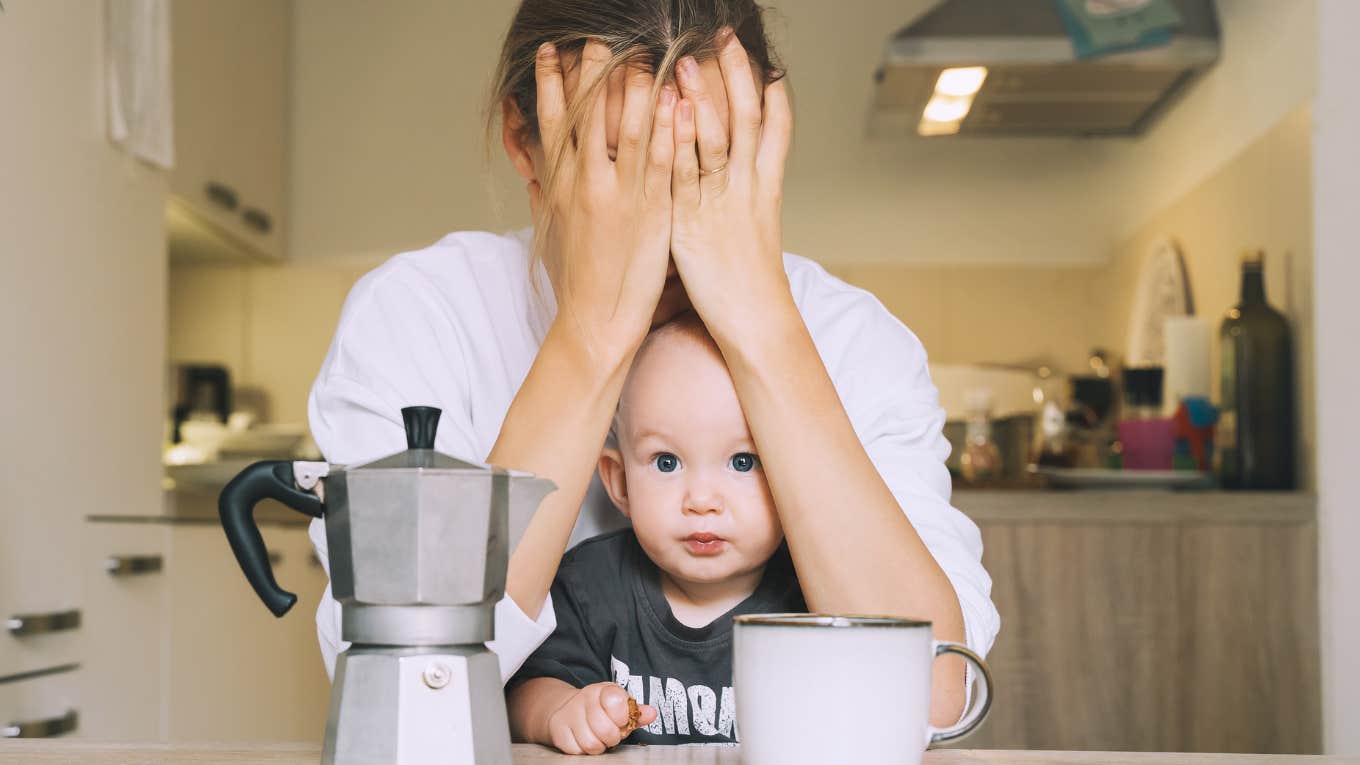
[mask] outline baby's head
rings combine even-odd
[[[601,479],[616,506],[631,520],[635,533],[648,557],[673,578],[682,582],[715,583],[755,571],[764,565],[781,543],[782,533],[775,507],[729,373],[720,352],[700,320],[691,311],[652,331],[639,349],[623,389],[614,428],[618,448],[605,448],[599,464]]]

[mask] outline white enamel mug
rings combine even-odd
[[[960,738],[981,724],[990,706],[991,675],[984,660],[959,643],[933,640],[931,622],[908,619],[797,614],[754,614],[734,618],[734,693],[737,703],[737,730],[745,765],[823,765],[836,762],[918,765],[927,746]],[[975,667],[977,682],[972,708],[958,724],[939,730],[928,723],[933,660],[942,653],[958,653]]]

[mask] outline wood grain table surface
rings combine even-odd
[[[0,741],[0,765],[53,765],[140,765],[228,763],[262,763],[268,765],[302,765],[320,762],[320,746],[308,744],[215,745],[209,744],[106,743],[81,741]],[[932,765],[1360,765],[1360,759],[1319,756],[1228,754],[1009,751],[1003,750],[933,750],[926,753],[924,763]],[[740,747],[684,746],[621,747],[597,758],[572,757],[535,745],[514,745],[514,763],[575,763],[596,762],[620,765],[739,765]]]

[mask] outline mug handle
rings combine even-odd
[[[975,667],[980,681],[977,695],[969,712],[958,724],[942,729],[927,725],[927,746],[957,739],[967,735],[985,719],[991,704],[991,688],[992,680],[989,668],[985,661],[965,645],[948,641],[933,641],[935,657],[948,653],[956,653],[962,656]]]

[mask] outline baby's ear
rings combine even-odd
[[[618,449],[606,447],[602,452],[599,462],[599,474],[604,487],[615,505],[625,517],[630,517],[629,512],[626,478],[621,453]]]

